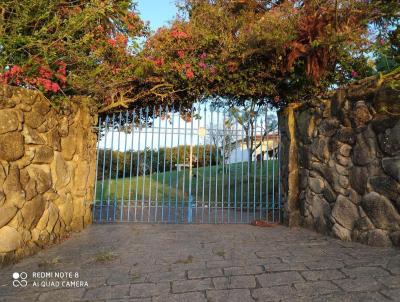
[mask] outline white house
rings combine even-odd
[[[254,145],[259,145],[258,147],[252,155],[252,161],[257,160],[262,160],[271,159],[277,156],[278,149],[280,141],[279,135],[276,133],[272,133],[265,137],[259,135],[255,138]],[[244,138],[233,143],[234,147],[227,161],[229,163],[238,163],[243,161],[246,162],[248,161],[249,152],[248,151],[246,141]]]

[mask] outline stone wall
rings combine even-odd
[[[96,136],[93,127],[97,118],[89,111],[88,106],[82,105],[83,99],[72,99],[68,105],[56,111],[42,94],[21,88],[1,85],[0,90],[0,265],[14,261],[26,255],[34,253],[38,249],[66,237],[69,232],[82,230],[91,220],[90,200],[92,202],[95,174]]]
[[[369,78],[337,91],[331,99],[314,101],[307,104],[290,106],[280,113],[280,126],[282,134],[283,152],[283,176],[287,178],[283,184],[286,223],[290,225],[301,225],[326,234],[330,234],[346,241],[354,241],[377,246],[400,246],[400,75],[393,75],[383,79]]]

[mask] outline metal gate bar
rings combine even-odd
[[[280,222],[282,218],[281,177],[281,143],[273,112],[264,108],[258,112],[225,108],[215,108],[209,104],[197,105],[192,106],[191,115],[176,108],[162,107],[142,108],[137,111],[127,111],[99,117],[96,167],[95,197],[93,201],[93,221],[99,223],[127,222],[168,223],[248,223],[256,219],[262,219],[271,222]]]

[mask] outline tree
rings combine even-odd
[[[253,102],[247,102],[241,108],[235,107],[230,108],[229,112],[231,123],[233,124],[237,123],[243,129],[244,135],[243,139],[245,142],[248,155],[248,161],[251,162],[256,151],[263,144],[264,140],[269,140],[271,134],[274,134],[277,130],[278,126],[276,114],[269,114],[265,107]]]
[[[218,148],[219,154],[221,154],[226,169],[228,169],[228,163],[233,150],[237,147],[237,134],[233,128],[231,121],[232,120],[228,118],[223,121],[223,128],[219,125],[210,125],[208,128],[209,137],[211,144]]]
[[[31,89],[38,89],[55,103],[62,104],[66,96],[77,95],[89,96],[95,103],[101,112],[117,108],[116,103],[123,105],[121,99],[135,99],[135,105],[143,105],[146,97],[153,95],[161,95],[168,85],[160,82],[150,74],[146,73],[140,57],[138,39],[148,36],[148,26],[140,19],[136,10],[136,3],[129,0],[4,0],[0,4],[0,82],[4,84],[16,85]],[[155,104],[147,101],[146,105]]]
[[[242,105],[249,101],[262,104],[269,103],[281,108],[290,102],[306,101],[321,95],[334,85],[341,85],[358,78],[373,74],[374,70],[368,63],[368,54],[373,50],[368,32],[371,24],[382,24],[379,30],[386,31],[388,26],[380,21],[398,15],[400,9],[396,1],[335,0],[271,1],[244,0],[240,1],[218,0],[188,0],[181,3],[182,17],[172,22],[171,26],[162,28],[155,33],[147,42],[143,52],[144,57],[152,63],[153,71],[174,87],[180,87],[179,93],[173,95],[176,100],[189,99],[193,101],[215,99],[222,99],[232,105]]]

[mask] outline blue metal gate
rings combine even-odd
[[[137,111],[129,111],[110,114],[99,119],[95,195],[93,203],[93,221],[99,223],[126,222],[171,223],[247,223],[259,219],[275,222],[281,221],[280,138],[277,128],[276,114],[266,108],[214,108],[210,105],[195,105],[190,112],[172,108],[144,108]]]

